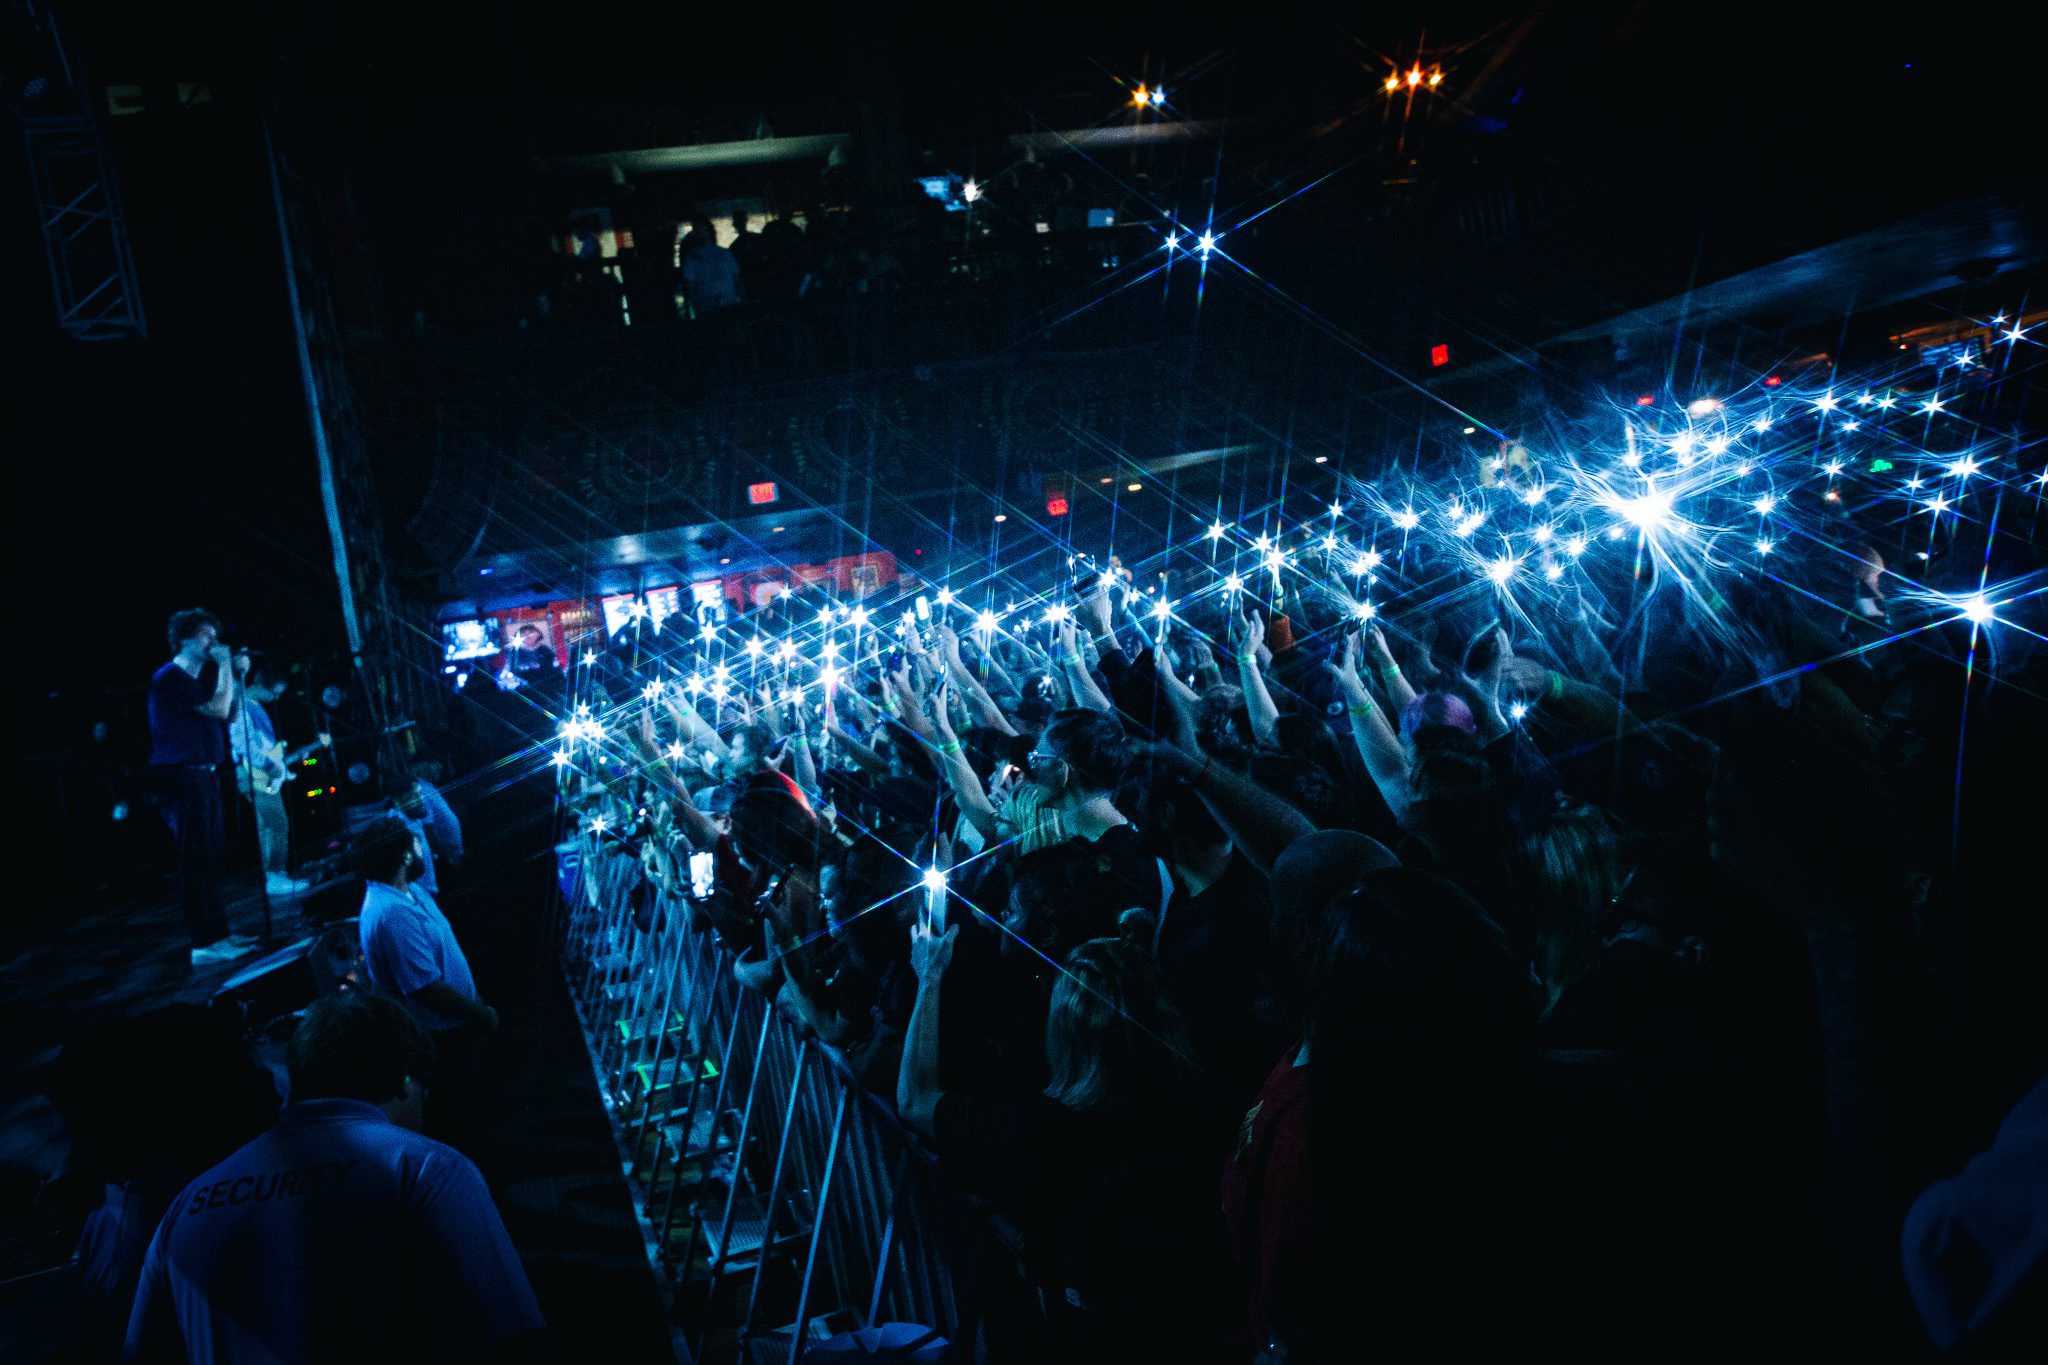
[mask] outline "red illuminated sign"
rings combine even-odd
[[[749,484],[747,490],[748,503],[758,506],[772,504],[779,500],[779,490],[776,483],[771,481]]]
[[[1448,364],[1450,359],[1449,346],[1440,342],[1432,347],[1430,353],[1430,359],[1433,367],[1442,367]]]
[[[1069,504],[1066,498],[1050,498],[1046,505],[1048,515],[1052,517],[1059,517],[1067,515],[1069,511]]]

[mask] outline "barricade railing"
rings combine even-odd
[[[865,1091],[844,1060],[770,1000],[739,983],[732,956],[692,920],[688,901],[659,889],[635,857],[616,842],[585,834],[556,850],[563,898],[563,966],[615,1124],[622,1157],[651,1248],[700,1360],[801,1360],[812,1346],[836,1333],[900,1322],[935,1329],[963,1358],[979,1324],[983,1264],[996,1228],[936,1177],[932,1161],[881,1098]]]

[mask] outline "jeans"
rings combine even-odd
[[[154,769],[159,806],[175,839],[178,853],[178,877],[186,924],[193,948],[205,947],[227,937],[229,928],[225,915],[221,885],[225,858],[224,815],[218,770],[199,767],[167,766]]]
[[[278,791],[245,790],[254,809],[262,869],[268,875],[285,875],[288,871],[289,839],[289,821],[282,793]]]

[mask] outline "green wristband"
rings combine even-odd
[[[1370,701],[1360,704],[1351,704],[1347,706],[1347,711],[1350,717],[1357,719],[1369,718],[1373,713],[1374,708]]]
[[[962,742],[956,739],[939,746],[937,750],[939,754],[948,756],[960,753],[962,749]]]

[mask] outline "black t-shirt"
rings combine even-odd
[[[203,665],[197,677],[188,674],[175,662],[167,662],[152,677],[148,692],[148,712],[152,744],[151,765],[219,765],[227,754],[227,734],[225,721],[199,714],[197,708],[212,700],[218,684],[218,667],[210,661]]]
[[[1240,854],[1233,854],[1222,875],[1201,893],[1191,896],[1177,886],[1158,935],[1157,954],[1162,984],[1187,1025],[1197,1061],[1239,1112],[1250,1103],[1294,1030],[1278,1018],[1269,941],[1270,899],[1266,879]]]
[[[1215,1188],[1219,1164],[1214,1156],[1216,1124],[1205,1110],[1177,1095],[1144,1097],[1107,1111],[1080,1114],[1041,1095],[952,1091],[943,1095],[933,1117],[936,1148],[949,1175],[993,1201],[1024,1235],[1026,1258],[1057,1312],[1066,1311],[1062,1357],[1113,1360],[1184,1358],[1182,1345],[1213,1340],[1228,1300],[1218,1295],[1217,1280],[1229,1260]]]

